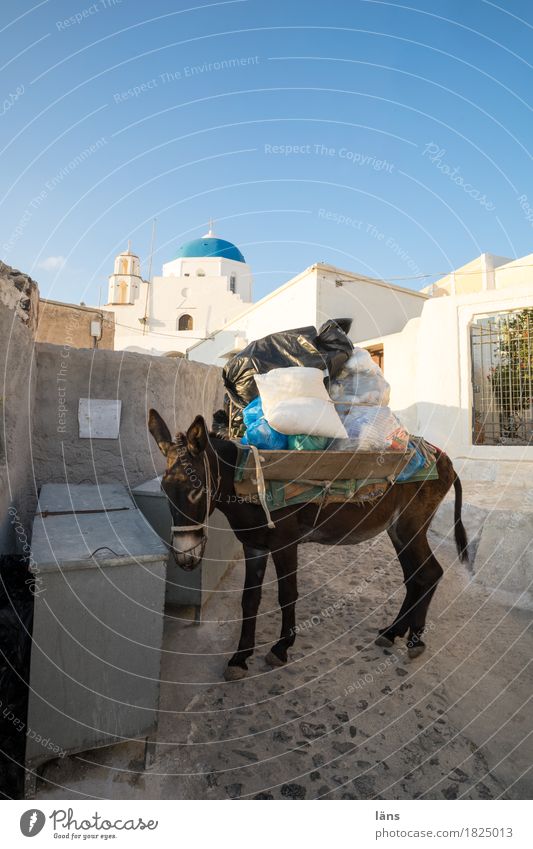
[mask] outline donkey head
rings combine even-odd
[[[152,408],[149,412],[148,427],[160,450],[166,458],[167,464],[161,485],[168,499],[173,522],[171,532],[171,546],[176,563],[189,572],[200,564],[207,540],[206,521],[211,510],[210,497],[210,473],[206,450],[208,439],[206,424],[202,416],[197,416],[185,434],[179,432],[173,441],[165,420]]]

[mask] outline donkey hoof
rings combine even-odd
[[[241,667],[233,665],[231,666],[228,665],[225,669],[224,674],[224,679],[227,681],[235,681],[240,680],[247,676],[248,672],[247,670]]]
[[[278,668],[283,667],[286,663],[286,661],[283,661],[270,650],[265,657],[266,663],[273,668]]]
[[[385,648],[389,648],[393,646],[394,642],[383,634],[379,634],[375,641],[375,645]]]
[[[424,652],[426,648],[425,644],[421,643],[412,646],[408,646],[407,652],[410,659],[414,659],[420,656]]]

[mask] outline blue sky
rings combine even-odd
[[[431,281],[419,275],[445,272],[486,251],[515,258],[533,251],[532,114],[531,110],[533,6],[525,0],[414,0],[410,3],[346,0],[318,3],[287,0],[238,0],[218,3],[124,0],[48,0],[36,3],[20,0],[1,7],[2,55],[0,257],[34,276],[44,296],[75,302],[97,303],[101,286],[103,303],[113,257],[131,239],[147,274],[152,218],[158,218],[153,271],[172,258],[180,244],[205,232],[209,217],[216,219],[216,234],[235,242],[253,267],[257,299],[315,261],[323,261],[417,289]]]

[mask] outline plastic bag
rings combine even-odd
[[[328,437],[310,436],[305,434],[289,435],[288,438],[288,446],[289,450],[311,450],[318,451],[326,449],[330,441]]]
[[[337,405],[341,417],[348,411],[344,405],[352,405],[387,406],[390,399],[390,386],[383,376],[381,369],[372,359],[370,354],[367,350],[355,347],[351,356],[330,386],[330,395]]]
[[[370,451],[391,450],[406,451],[408,445],[409,435],[401,423],[388,407],[378,406],[373,407],[365,406],[353,406],[345,417],[343,422],[348,435],[348,439],[335,439],[330,446],[330,450]]]
[[[263,410],[269,425],[281,433],[289,435],[305,434],[310,436],[333,437],[341,438],[348,436],[323,383],[323,373],[319,369],[303,367],[289,367],[272,370],[266,374],[256,375],[256,383],[260,392]]]
[[[415,453],[407,465],[399,474],[396,479],[399,482],[406,482],[414,475],[423,469],[427,460],[418,448]],[[408,447],[413,447],[411,442]]]
[[[243,421],[246,428],[248,428],[257,422],[257,420],[264,416],[261,399],[260,396],[246,406],[243,412]]]
[[[279,433],[270,426],[264,416],[260,398],[255,398],[243,411],[243,420],[246,427],[246,431],[242,439],[243,444],[250,444],[262,449],[271,449],[284,450],[288,448],[288,438],[283,434]]]
[[[353,344],[347,335],[351,325],[351,319],[338,319],[325,322],[318,331],[312,326],[287,330],[269,335],[253,342],[229,360],[223,369],[223,380],[227,394],[226,407],[232,406],[232,421],[230,425],[230,434],[237,435],[242,424],[242,409],[259,394],[254,378],[256,374],[264,374],[273,369],[294,366],[300,366],[327,369],[330,378],[334,378],[349,358],[353,350]]]

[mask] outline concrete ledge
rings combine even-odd
[[[495,510],[489,514],[483,526],[474,564],[475,579],[487,587],[496,590],[502,594],[502,600],[520,607],[533,610],[533,512],[526,512]]]
[[[468,458],[455,458],[454,467],[462,481],[469,481],[483,483],[496,483],[500,485],[529,488],[533,486],[533,463],[529,460],[487,460]],[[505,451],[505,445],[500,450]]]
[[[470,503],[463,503],[462,517],[465,528],[467,532],[470,567],[474,563],[483,527],[489,514],[488,510]],[[429,536],[432,544],[449,543],[455,547],[454,532],[454,499],[443,501],[430,527]]]
[[[509,467],[517,464],[503,464],[509,468],[500,469],[498,463],[492,479],[481,482],[479,476],[488,473],[484,465],[475,460],[475,468],[466,466],[466,471],[475,474],[473,480],[464,474],[465,469],[459,472],[462,478],[464,498],[462,516],[469,540],[470,571],[474,580],[495,593],[502,603],[526,609],[533,609],[533,489],[510,483],[510,475],[514,473]],[[440,545],[455,545],[453,532],[454,510],[454,495],[453,490],[441,505],[430,527],[429,537],[438,558]],[[519,469],[522,482],[528,472]],[[527,482],[531,487],[531,477]]]

